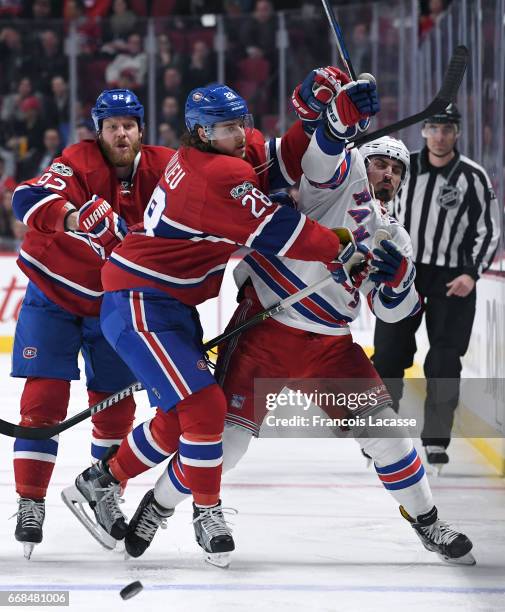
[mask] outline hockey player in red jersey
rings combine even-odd
[[[257,436],[266,411],[265,401],[254,403],[254,378],[293,379],[298,386],[306,378],[309,392],[331,378],[331,385],[322,390],[349,395],[352,391],[374,401],[343,412],[330,405],[329,416],[358,420],[376,419],[374,428],[356,426],[351,430],[362,449],[373,459],[379,480],[400,505],[402,515],[410,523],[426,548],[452,564],[473,564],[472,543],[466,536],[439,520],[423,465],[408,434],[401,429],[394,437],[391,428],[378,426],[378,419],[394,418],[386,388],[361,347],[353,341],[348,324],[358,315],[361,291],[377,317],[391,322],[409,316],[419,310],[420,300],[413,283],[415,275],[410,238],[401,226],[387,214],[386,205],[409,177],[409,153],[401,141],[386,136],[365,146],[359,151],[345,152],[342,136],[357,129],[341,120],[335,104],[331,105],[324,121],[317,128],[302,161],[303,172],[298,208],[326,226],[345,225],[351,229],[368,263],[352,277],[354,282],[332,283],[287,310],[233,338],[220,348],[216,376],[224,391],[228,405],[223,441],[223,472],[233,468],[245,453],[252,437]],[[229,325],[230,330],[282,298],[317,281],[326,273],[319,263],[296,261],[281,257],[249,252],[234,270],[242,299]],[[188,495],[187,481],[180,469],[180,457],[176,452],[152,491],[147,493],[130,524],[126,547],[140,556],[149,545],[156,531],[155,515],[171,516],[176,505]],[[374,245],[374,234],[380,243]]]
[[[300,160],[308,141],[300,123],[296,123],[283,138],[266,142],[260,132],[252,129],[246,103],[238,94],[226,86],[218,84],[193,90],[188,96],[185,112],[187,133],[178,152],[170,161],[146,209],[143,228],[135,228],[113,252],[102,273],[105,295],[101,315],[102,326],[105,336],[147,389],[152,405],[159,407],[153,419],[135,428],[113,457],[102,463],[101,471],[86,470],[63,495],[80,520],[86,525],[84,504],[99,505],[102,488],[117,491],[120,481],[137,475],[163,461],[178,447],[180,460],[177,469],[185,478],[194,500],[194,524],[196,537],[209,562],[222,566],[227,565],[234,543],[223,517],[219,496],[222,458],[222,435],[226,410],[225,396],[207,367],[202,347],[202,334],[195,305],[218,294],[227,260],[241,245],[249,246],[261,252],[329,263],[337,258],[342,247],[336,233],[315,223],[299,212],[273,203],[266,194],[273,185],[279,187],[293,183],[301,175]],[[98,517],[103,542],[121,538],[113,517]]]
[[[43,174],[20,185],[13,194],[13,207],[16,217],[30,227],[19,252],[18,263],[29,279],[15,334],[12,376],[27,378],[21,399],[21,425],[39,427],[53,425],[65,419],[69,398],[71,380],[80,379],[77,358],[80,350],[84,358],[90,406],[133,382],[134,376],[105,340],[100,329],[98,316],[103,293],[100,275],[105,258],[124,235],[128,226],[141,221],[145,206],[174,150],[141,144],[145,111],[134,94],[126,89],[101,92],[92,111],[97,137],[66,148]],[[49,440],[37,441],[17,439],[14,445],[14,473],[19,501],[15,538],[24,544],[26,557],[30,556],[34,545],[41,542],[45,508],[44,500],[57,455],[58,436]],[[133,398],[126,398],[107,411],[94,415],[91,451],[94,460],[101,459],[111,445],[116,444],[131,430],[135,406]]]

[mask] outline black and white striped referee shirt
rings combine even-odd
[[[451,268],[460,268],[462,272],[469,274],[475,279],[490,266],[498,246],[500,231],[500,217],[498,203],[486,171],[479,165],[457,151],[455,157],[443,168],[435,168],[428,162],[428,151],[426,147],[419,152],[412,153],[410,157],[410,178],[394,202],[394,215],[410,234],[413,245],[415,262]]]

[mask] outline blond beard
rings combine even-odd
[[[140,150],[141,144],[140,138],[136,143],[130,143],[130,148],[123,153],[119,153],[99,136],[99,143],[103,153],[110,163],[116,167],[126,167],[132,165],[137,154]]]

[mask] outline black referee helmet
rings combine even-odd
[[[441,124],[452,123],[456,124],[459,128],[461,120],[461,115],[455,104],[452,103],[447,106],[447,108],[441,112],[434,115],[428,118],[424,121],[423,125],[430,124]]]

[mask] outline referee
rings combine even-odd
[[[411,176],[394,203],[394,215],[405,227],[412,239],[416,269],[415,284],[423,303],[423,308],[419,314],[395,323],[386,323],[376,319],[374,365],[386,383],[393,399],[393,407],[397,412],[402,395],[404,371],[413,364],[416,347],[415,335],[425,314],[430,349],[424,363],[424,372],[427,382],[427,392],[424,409],[424,426],[421,436],[428,462],[438,471],[449,459],[446,450],[450,442],[454,414],[459,398],[461,359],[467,351],[475,313],[476,295],[475,286],[480,274],[491,265],[499,240],[499,209],[489,178],[481,166],[458,152],[456,145],[460,132],[460,113],[452,103],[446,110],[426,120],[421,131],[427,143],[421,151],[411,154],[410,163]]]

